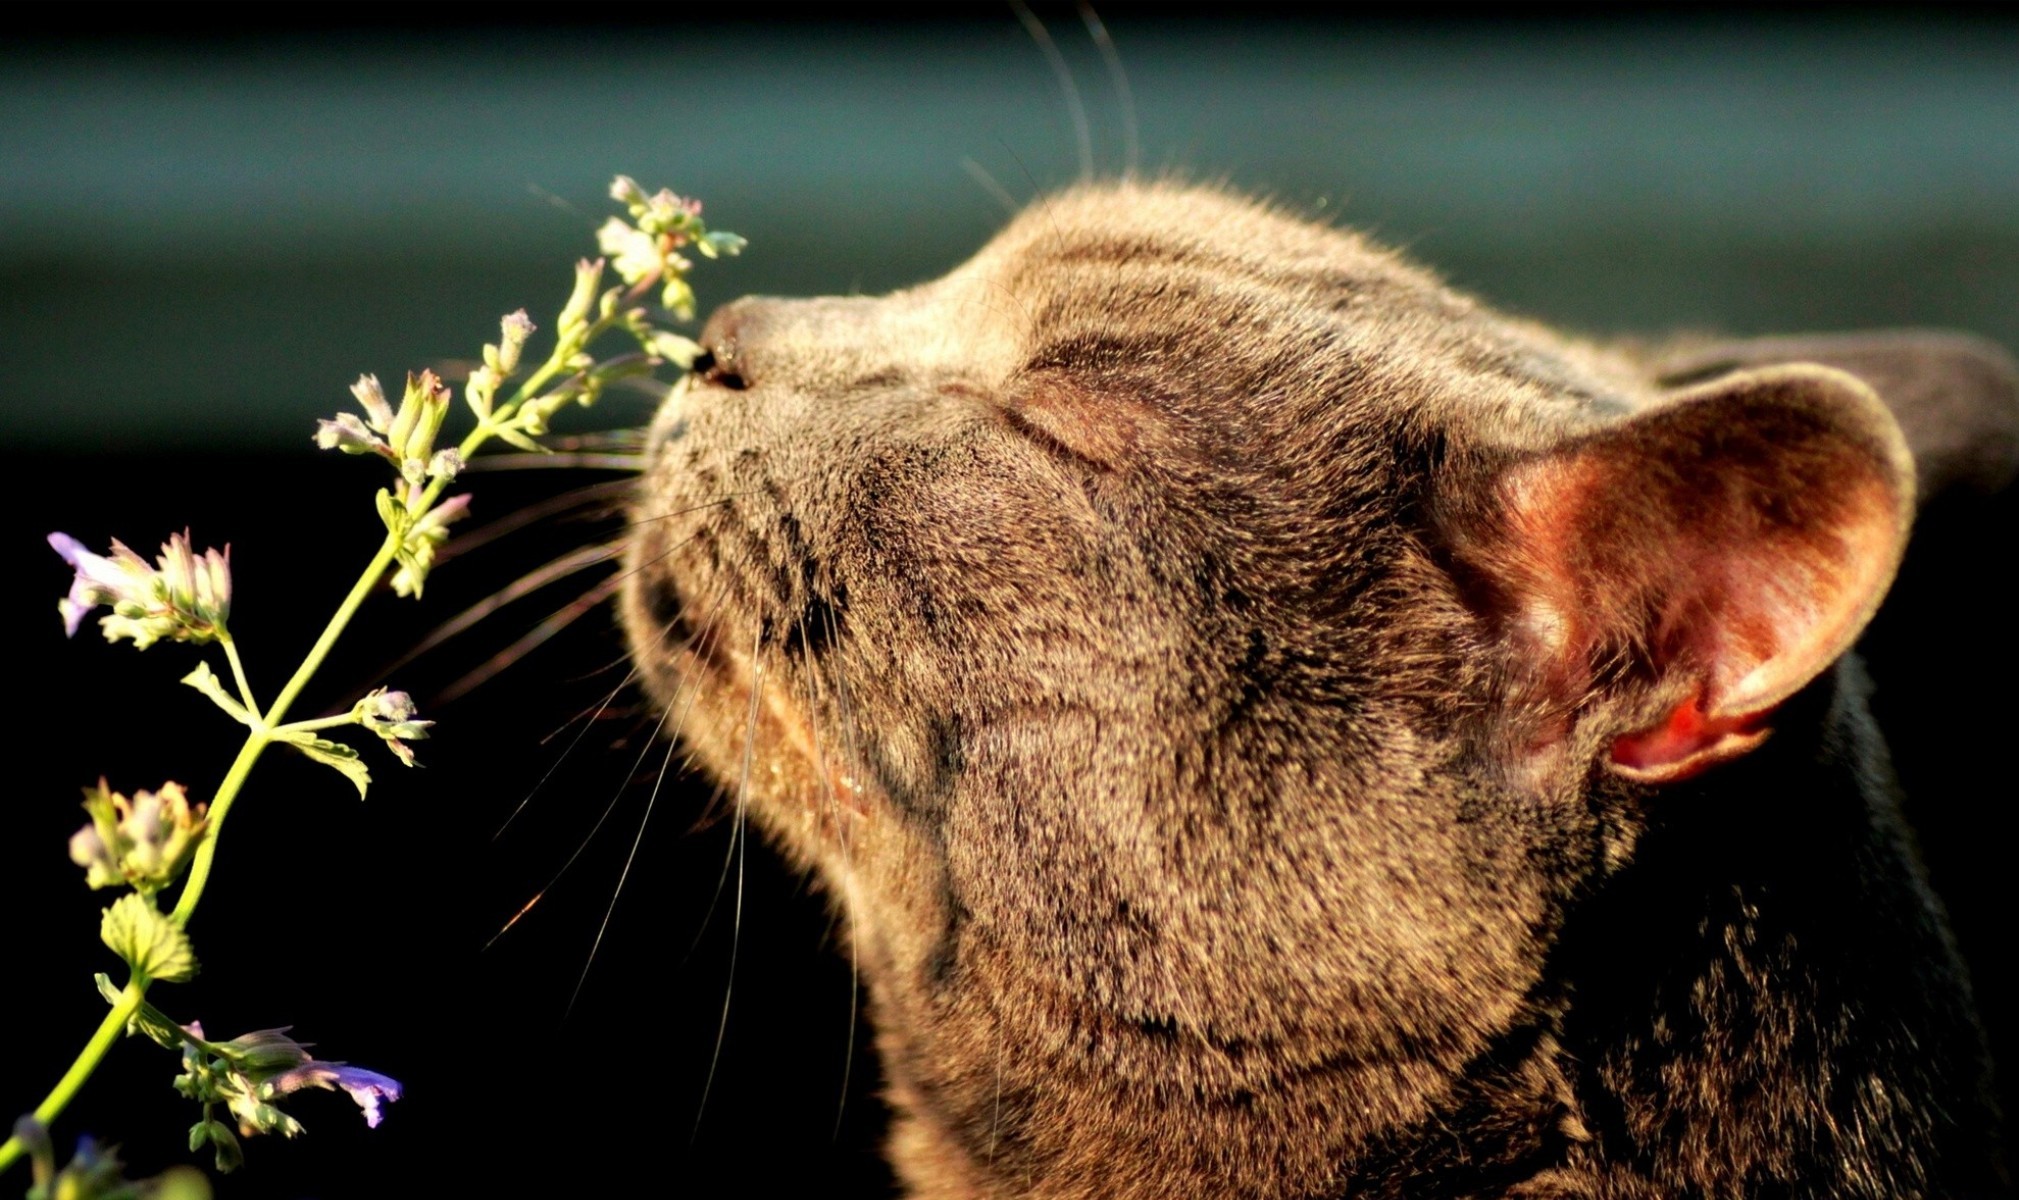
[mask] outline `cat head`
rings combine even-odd
[[[715,314],[700,339],[707,353],[658,415],[631,532],[623,614],[644,684],[728,798],[823,879],[848,915],[899,1108],[971,1157],[1114,1179],[1117,1144],[1162,1146],[1223,1181],[1229,1145],[1252,1157],[1259,1130],[1301,1121],[1312,1149],[1270,1143],[1272,1178],[1321,1178],[1337,1146],[1423,1103],[1433,1076],[1476,1055],[1527,1003],[1566,905],[1629,855],[1646,795],[1746,756],[1772,729],[1776,709],[1848,648],[1891,581],[1912,517],[1915,466],[1895,419],[1861,378],[1827,366],[1706,354],[1679,366],[1601,350],[1495,314],[1367,240],[1212,190],[1120,183],[1039,201],[972,259],[940,280],[886,297],[738,301]],[[1328,1087],[1305,1094],[1281,1082],[1322,1076]]]

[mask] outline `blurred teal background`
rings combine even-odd
[[[1072,179],[1078,163],[1065,94],[1030,36],[1005,8],[973,21],[866,25],[387,31],[353,28],[282,35],[16,44],[0,81],[0,359],[19,393],[0,409],[0,438],[15,446],[296,445],[354,377],[472,352],[502,311],[553,308],[618,171],[706,199],[713,221],[753,239],[745,260],[699,277],[704,303],[739,293],[876,292],[935,275],[971,252],[1005,216],[982,174],[1019,201]],[[2019,344],[2019,34],[2009,22],[1864,16],[1825,21],[1350,23],[1158,20],[1126,9],[1107,18],[1135,95],[1145,170],[1224,180],[1380,233],[1500,305],[1595,332],[1697,326],[1746,331],[1916,324],[1959,325]],[[1121,167],[1123,116],[1093,42],[1071,9],[1045,14],[1084,97],[1102,170]]]

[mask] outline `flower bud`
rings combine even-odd
[[[315,441],[318,447],[324,449],[337,449],[347,454],[383,453],[387,450],[386,443],[353,413],[339,413],[333,420],[319,420]]]
[[[584,325],[590,307],[600,287],[605,261],[600,259],[578,261],[573,290],[559,317],[557,329],[564,339]]]
[[[361,376],[351,389],[352,393],[367,413],[369,428],[383,434],[389,429],[393,418],[393,411],[376,376],[367,374]]]
[[[525,345],[536,327],[525,311],[521,309],[503,318],[501,340],[497,349],[498,369],[502,376],[509,376],[516,371]]]

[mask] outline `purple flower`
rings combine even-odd
[[[403,1087],[395,1080],[382,1074],[342,1063],[311,1060],[266,1079],[259,1087],[262,1099],[277,1098],[310,1086],[333,1090],[339,1088],[347,1093],[360,1108],[369,1127],[376,1128],[383,1118],[381,1104],[400,1100]]]
[[[90,610],[103,604],[113,609],[100,623],[107,640],[131,639],[141,650],[161,639],[204,643],[216,638],[229,614],[231,593],[228,551],[193,552],[187,532],[171,536],[153,566],[115,539],[110,557],[94,554],[68,535],[58,532],[48,536],[49,545],[76,571],[68,595],[58,603],[67,634],[73,636]]]
[[[118,541],[113,542],[114,558],[96,555],[67,534],[55,532],[48,535],[48,543],[76,571],[69,592],[58,606],[64,620],[67,636],[74,636],[90,609],[103,605],[118,606],[122,601],[145,605],[152,602],[155,573],[140,557]]]

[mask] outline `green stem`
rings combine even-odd
[[[207,882],[221,827],[255,762],[271,739],[273,730],[325,659],[342,632],[393,561],[400,544],[399,536],[389,532],[381,547],[325,627],[317,641],[261,719],[261,725],[251,731],[210,804],[207,832],[196,850],[189,874],[171,918],[185,925],[199,903]]]
[[[260,710],[250,686],[247,676],[234,642],[228,631],[220,627],[218,634],[218,641],[226,656],[239,691],[239,698],[248,711],[256,717],[260,716]]]
[[[394,560],[402,542],[401,535],[389,532],[379,550],[330,620],[314,645],[264,716],[269,729],[279,723],[300,693],[326,659],[329,652],[359,608],[375,587]],[[432,496],[439,488],[440,480],[428,490]]]
[[[130,980],[87,1044],[49,1094],[33,1112],[35,1119],[45,1127],[53,1122],[93,1073],[110,1048],[124,1032],[127,1024],[144,999],[145,983],[137,976]],[[0,1173],[4,1171],[25,1152],[26,1147],[16,1137],[10,1137],[0,1148]]]
[[[396,559],[405,533],[391,531],[270,708],[261,713],[230,634],[220,628],[218,638],[230,665],[242,701],[256,721],[210,802],[207,826],[170,919],[185,927],[206,889],[222,825],[262,752],[280,730],[308,731],[352,722],[349,714],[282,725],[283,719],[367,598]],[[149,981],[135,975],[73,1063],[33,1114],[44,1127],[53,1122],[93,1073],[145,999]],[[618,323],[615,314],[590,323],[584,335],[558,346],[550,358],[519,387],[513,397],[463,439],[458,451],[466,458],[506,427],[520,406],[566,367],[567,361]],[[432,481],[408,514],[416,521],[433,507],[449,481],[439,478]],[[0,1146],[0,1173],[20,1158],[27,1148],[12,1136]]]
[[[310,732],[359,723],[350,711],[339,715],[288,723],[273,728],[272,733],[276,735],[299,732]]]

